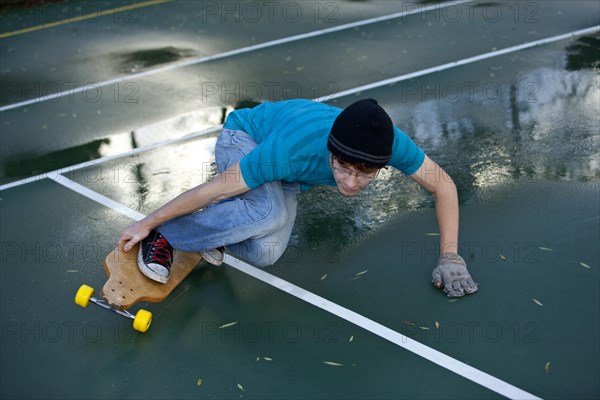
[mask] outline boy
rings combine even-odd
[[[457,297],[477,291],[477,285],[471,278],[464,261],[458,254],[458,204],[456,187],[449,177],[407,136],[392,124],[390,117],[372,98],[354,102],[344,110],[328,105],[307,100],[292,100],[262,104],[254,108],[237,110],[229,115],[216,145],[215,152],[218,174],[213,179],[185,192],[122,232],[120,239],[126,252],[142,240],[137,261],[141,271],[150,278],[163,283],[168,280],[174,249],[200,252],[207,262],[218,265],[222,262],[224,247],[239,258],[259,267],[271,265],[282,255],[287,245],[295,221],[298,191],[317,185],[334,185],[343,196],[354,196],[367,187],[381,168],[389,165],[398,169],[435,195],[436,213],[440,230],[440,258],[432,276],[434,286],[443,289],[448,296]]]

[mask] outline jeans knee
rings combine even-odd
[[[273,201],[269,202],[265,202],[261,204],[250,204],[246,203],[247,209],[249,209],[254,218],[257,220],[256,225],[259,229],[257,236],[279,231],[281,229],[287,224],[288,219],[288,215],[286,207],[280,205]]]
[[[288,218],[287,211],[284,206],[284,208],[280,208],[274,209],[267,215],[265,219],[265,223],[269,228],[269,232],[276,232],[280,230],[286,226]]]

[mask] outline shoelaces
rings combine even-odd
[[[152,260],[161,263],[161,264],[170,266],[171,260],[171,247],[167,240],[161,235],[155,242],[150,242],[153,246],[152,250],[149,255]]]

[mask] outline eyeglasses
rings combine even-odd
[[[373,173],[369,174],[359,172],[355,172],[335,164],[337,163],[337,160],[333,159],[331,165],[332,169],[334,173],[345,177],[354,176],[359,180],[364,182],[371,181],[378,176],[379,170]]]

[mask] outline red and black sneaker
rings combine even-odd
[[[158,282],[165,283],[169,280],[170,270],[173,260],[173,248],[166,239],[158,232],[153,230],[148,237],[141,242],[140,248],[138,254],[138,266],[140,270],[144,275],[153,280]]]

